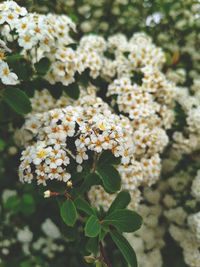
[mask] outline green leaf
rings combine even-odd
[[[82,86],[86,88],[88,86],[90,79],[91,81],[90,76],[90,71],[88,67],[84,72],[79,75],[80,74],[76,75],[76,80],[79,81],[79,82]]]
[[[127,262],[131,267],[137,267],[137,260],[136,255],[133,249],[125,238],[121,234],[116,231],[111,231],[110,234],[112,239],[118,248],[121,252],[123,256]]]
[[[94,210],[92,208],[88,203],[87,201],[79,197],[80,198],[77,198],[74,202],[75,205],[77,209],[82,211],[89,215],[95,214]]]
[[[9,197],[5,203],[4,206],[5,209],[10,210],[14,212],[18,212],[20,209],[21,202],[19,197],[16,195]]]
[[[99,235],[99,241],[103,240],[108,232],[109,231],[105,231],[105,229],[101,228]]]
[[[101,179],[102,179],[103,185],[106,191],[110,193],[114,193],[120,190],[121,184],[121,179],[119,174],[117,170],[111,165],[104,165],[102,166],[98,166],[97,169],[97,175],[98,173]]]
[[[20,263],[20,267],[31,267],[32,263],[30,260],[25,260],[27,261],[24,261]]]
[[[63,91],[67,93],[67,95],[73,99],[77,100],[79,97],[80,92],[78,83],[73,83],[67,86],[62,86]]]
[[[44,76],[48,71],[51,65],[51,63],[49,59],[47,58],[42,58],[39,62],[35,63],[34,66],[38,75],[40,76]]]
[[[18,77],[20,81],[26,81],[30,83],[30,77],[32,77],[33,71],[31,62],[23,58],[24,57],[20,58],[19,57],[17,58],[15,57],[16,60],[10,60],[9,65],[9,66]]]
[[[9,63],[12,63],[20,60],[23,59],[23,56],[19,54],[14,54],[10,55],[6,57],[6,61]]]
[[[30,112],[31,110],[31,103],[29,99],[25,93],[21,90],[17,88],[9,87],[5,89],[3,93],[3,100],[14,110],[18,113],[21,114],[26,114]]]
[[[122,210],[116,210],[111,213],[112,214],[107,215],[103,221],[103,225],[111,225],[116,227],[119,231],[124,232],[133,232],[137,230],[141,227],[142,223],[142,218],[140,215],[133,211],[129,210],[125,210],[121,209]]]
[[[6,146],[6,144],[4,140],[2,139],[0,139],[0,152],[2,152]]]
[[[89,237],[96,237],[99,233],[101,229],[101,227],[98,219],[95,215],[91,215],[87,221],[85,227],[85,235]]]
[[[101,180],[99,176],[100,175],[98,175],[94,173],[90,173],[84,177],[84,180],[81,186],[80,185],[79,193],[82,194],[83,194],[91,188],[91,186],[101,184]]]
[[[34,212],[35,211],[35,207],[34,198],[31,196],[33,195],[25,194],[22,196],[21,205],[21,212],[28,215]]]
[[[69,226],[73,226],[75,224],[77,217],[77,215],[76,206],[75,206],[73,201],[69,199],[67,200],[61,205],[60,212],[62,218],[66,225],[67,224]]]
[[[89,238],[88,242],[87,240],[86,249],[87,251],[94,254],[94,255],[98,255],[97,254],[99,250],[99,246],[98,237],[94,237],[96,238]]]
[[[62,235],[62,237],[67,238],[67,240],[71,242],[76,241],[77,241],[80,235],[79,234],[76,228],[77,227],[73,227],[73,228],[69,226],[68,226],[63,222],[62,224],[61,222],[61,226],[60,228]]]
[[[112,203],[107,213],[108,214],[112,213],[114,210],[118,209],[122,209],[127,207],[131,200],[131,199],[130,195],[128,191],[121,191],[116,197]]]
[[[117,165],[119,164],[121,160],[120,157],[115,157],[112,153],[111,151],[107,150],[105,152],[104,150],[100,157],[98,163],[98,165],[102,165],[109,164]]]

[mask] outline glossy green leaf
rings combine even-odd
[[[44,76],[48,71],[51,65],[51,63],[49,59],[47,58],[42,58],[39,62],[35,63],[35,66],[34,64],[37,74],[40,76]]]
[[[103,184],[104,187],[106,191],[110,193],[114,193],[120,190],[121,184],[121,179],[119,174],[117,170],[111,165],[104,165],[102,166],[98,166],[96,172],[102,180]]]
[[[82,198],[78,197],[80,198],[77,198],[74,202],[75,205],[77,209],[82,211],[89,215],[95,214],[94,210],[92,208],[87,201]]]
[[[9,87],[5,89],[3,93],[3,100],[14,110],[18,113],[21,114],[26,114],[30,112],[31,110],[31,103],[27,95],[21,90],[17,88],[11,87]]]
[[[77,100],[79,97],[80,91],[78,83],[73,83],[67,86],[62,86],[63,91],[67,93],[67,95],[73,99]]]
[[[95,238],[89,238],[88,242],[87,240],[86,249],[87,251],[94,254],[94,255],[98,255],[97,254],[99,250],[99,244],[98,237],[93,237]]]
[[[103,240],[108,232],[107,230],[105,231],[106,230],[102,228],[104,227],[102,227],[99,234],[99,241]]]
[[[95,173],[90,173],[84,177],[84,180],[81,186],[80,185],[79,193],[82,194],[83,194],[91,188],[91,186],[101,184],[101,180],[99,176],[100,175],[98,175]]]
[[[103,221],[103,225],[111,225],[117,228],[119,231],[124,232],[133,232],[137,230],[141,227],[142,223],[142,217],[134,211],[121,209],[122,210],[116,210],[111,213],[108,215],[107,215]]]
[[[77,218],[77,214],[76,207],[73,201],[69,199],[65,201],[64,201],[62,205],[61,204],[60,213],[62,218],[66,225],[67,224],[69,226],[73,226],[75,223]]]
[[[99,233],[101,229],[101,227],[98,219],[95,215],[91,215],[87,221],[85,227],[85,235],[89,237],[96,237]]]
[[[131,197],[129,192],[127,191],[121,191],[116,197],[112,203],[107,213],[109,214],[113,212],[114,210],[118,209],[122,209],[127,207],[131,200]]]
[[[112,239],[118,248],[129,265],[131,267],[137,267],[137,260],[136,255],[133,249],[128,242],[125,237],[116,231],[111,231],[110,234]]]
[[[104,150],[100,157],[98,163],[98,165],[102,165],[102,166],[106,164],[115,165],[119,164],[121,160],[120,157],[115,157],[112,153],[111,151],[107,150],[105,152]]]

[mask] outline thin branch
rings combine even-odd
[[[112,266],[108,258],[105,250],[103,245],[101,241],[99,242],[100,250],[100,254],[102,258],[107,265],[108,267],[112,267]]]

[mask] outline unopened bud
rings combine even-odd
[[[73,185],[71,180],[70,179],[67,183],[67,187],[72,188]]]
[[[44,198],[48,198],[51,197],[51,192],[52,191],[48,190],[44,192]]]
[[[96,259],[95,258],[94,256],[90,255],[88,256],[84,256],[84,261],[85,259],[86,263],[94,263]]]

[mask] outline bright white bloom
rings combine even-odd
[[[18,83],[18,78],[16,74],[10,71],[9,67],[7,63],[3,61],[0,61],[0,77],[3,84],[8,85],[14,85]]]

